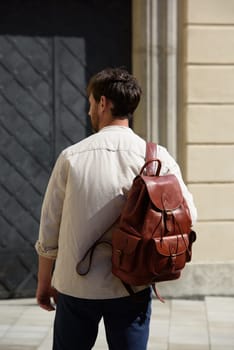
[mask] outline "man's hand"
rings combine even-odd
[[[49,286],[41,287],[39,284],[37,290],[36,295],[37,303],[38,303],[40,307],[48,311],[52,311],[55,310],[54,304],[55,306],[57,303],[57,299],[58,295],[57,291],[53,288]]]

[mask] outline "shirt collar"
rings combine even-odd
[[[108,125],[110,126],[106,126],[99,130],[98,132],[114,131],[125,131],[133,133],[133,131],[130,127],[124,126],[112,125]]]

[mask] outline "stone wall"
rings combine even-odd
[[[196,227],[199,234],[197,243],[194,252],[194,259],[198,262],[211,261],[215,262],[234,261],[233,249],[234,243],[234,0],[187,0],[186,18],[184,18],[184,26],[186,42],[185,68],[186,86],[186,96],[184,100],[185,111],[185,118],[187,122],[187,180],[192,191],[198,208],[199,219]]]

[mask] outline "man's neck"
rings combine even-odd
[[[109,124],[110,125],[121,126],[128,127],[129,126],[129,122],[128,119],[113,119]]]
[[[103,127],[110,126],[120,126],[129,127],[129,122],[127,118],[123,119],[117,118],[112,118],[108,120],[100,125],[99,130],[103,128]]]

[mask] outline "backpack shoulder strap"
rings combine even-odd
[[[149,161],[154,160],[158,159],[157,158],[157,144],[152,142],[147,142],[146,145],[146,150],[145,163],[150,162],[150,163],[147,164],[146,168],[146,172],[148,176],[154,175],[156,173],[157,169],[157,162],[151,162]]]

